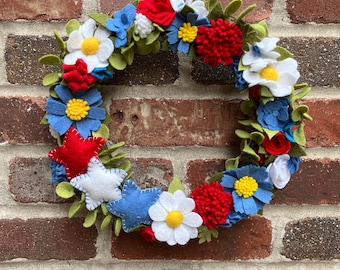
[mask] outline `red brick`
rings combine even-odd
[[[283,247],[282,254],[288,258],[294,260],[301,260],[305,259],[316,260],[331,260],[340,259],[340,240],[339,236],[340,220],[339,218],[324,217],[325,218],[305,218],[307,219],[293,221],[288,223],[285,228],[285,234],[283,240]]]
[[[274,204],[286,204],[290,205],[299,204],[310,204],[314,205],[323,204],[340,204],[340,187],[338,179],[340,172],[340,160],[319,159],[315,160],[309,159],[305,159],[300,165],[299,171],[292,175],[291,179],[287,186],[282,190],[278,191],[272,202]]]
[[[134,159],[130,158],[132,165],[131,169],[134,173],[132,178],[142,189],[155,187],[156,186],[161,188],[165,190],[167,189],[169,184],[174,177],[173,168],[171,161],[166,159],[160,158],[138,158]]]
[[[313,121],[305,121],[305,132],[307,140],[307,147],[325,147],[338,146],[340,143],[340,122],[338,121],[340,118],[339,105],[340,107],[340,99],[309,99],[305,101],[305,104],[309,106],[310,110],[309,114],[313,117]]]
[[[55,192],[55,185],[50,182],[51,172],[49,168],[49,164],[50,160],[47,158],[30,158],[16,157],[10,161],[10,165],[9,167],[10,171],[9,178],[9,189],[13,196],[14,200],[22,203],[41,202],[55,203],[58,202],[64,202],[65,200],[60,199]]]
[[[96,256],[96,241],[98,233],[94,227],[88,228],[82,227],[83,219],[79,218],[70,219],[68,218],[62,218],[58,219],[30,219],[26,220],[16,219],[4,219],[0,220],[0,261],[10,260],[18,258],[24,258],[32,260],[49,260],[53,259],[60,260],[87,260]]]
[[[40,125],[40,122],[45,112],[45,98],[16,97],[0,97],[0,114],[3,118],[0,122],[0,142],[6,141],[12,144],[27,144],[48,143],[52,143],[55,141],[49,133],[48,125]]]
[[[215,99],[206,100],[148,99],[136,100],[138,99],[124,99],[122,100],[112,100],[110,112],[113,121],[110,125],[111,130],[116,130],[110,134],[113,141],[125,141],[127,145],[154,146],[204,145],[205,146],[213,146],[238,145],[239,141],[234,134],[234,128],[238,125],[236,120],[241,119],[242,115],[239,108],[239,100],[230,101]]]
[[[81,16],[82,6],[82,1],[64,0],[60,1],[50,0],[41,1],[37,0],[24,1],[16,0],[7,1],[9,0],[0,0],[0,20],[14,20],[21,19],[42,21],[61,20],[67,20],[73,18],[77,18]]]
[[[101,12],[108,14],[113,14],[113,12],[121,9],[127,5],[127,4],[132,3],[132,1],[126,0],[100,0],[100,8]]]
[[[339,12],[339,8],[340,8],[338,0],[326,0],[328,1],[320,0],[287,0],[287,10],[290,16],[291,22],[299,24],[300,23],[304,23],[313,22],[325,24],[330,23],[340,23]]]
[[[260,259],[268,257],[271,253],[271,242],[272,236],[271,221],[259,216],[254,217],[241,221],[232,227],[227,229],[219,229],[219,235],[218,239],[214,239],[209,243],[198,244],[198,239],[191,240],[187,245],[170,247],[165,243],[155,242],[151,243],[147,242],[136,232],[127,234],[123,233],[118,237],[113,236],[112,243],[112,257],[124,260],[146,260],[150,259],[155,260],[164,259],[169,260],[171,259],[184,260],[239,260]]]

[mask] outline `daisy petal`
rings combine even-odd
[[[189,233],[183,225],[181,225],[174,229],[174,237],[176,242],[181,245],[185,245],[190,239],[190,235]]]
[[[201,226],[203,221],[202,220],[201,216],[199,214],[192,212],[185,215],[184,214],[183,224],[184,224],[191,227],[197,227]]]
[[[156,222],[161,221],[165,221],[166,217],[168,212],[158,203],[156,203],[150,207],[148,211],[150,218]]]

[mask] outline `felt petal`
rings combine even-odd
[[[65,113],[66,108],[65,104],[53,98],[49,98],[46,103],[46,111],[51,114],[58,115],[62,116],[66,114]]]
[[[156,239],[160,241],[166,241],[170,238],[173,233],[173,230],[167,226],[168,225],[164,222],[160,222],[154,221],[151,226],[153,231],[154,231]]]
[[[179,41],[178,37],[178,33],[174,31],[172,32],[167,33],[168,39],[169,44],[174,44],[178,42]]]
[[[191,212],[195,207],[195,203],[193,199],[189,198],[182,198],[178,204],[177,210],[178,210],[185,215],[186,214]]]
[[[101,26],[99,26],[96,30],[94,36],[96,38],[100,40],[101,40],[101,42],[109,37],[111,32],[107,29]]]
[[[96,23],[93,19],[89,18],[91,19],[86,20],[82,26],[80,27],[80,31],[82,35],[84,38],[93,37],[94,32],[96,27]]]
[[[103,108],[95,107],[91,107],[89,112],[88,113],[87,118],[100,120],[104,120],[106,116],[105,109]]]
[[[249,84],[249,87],[251,87],[258,84],[261,81],[260,74],[255,72],[251,72],[250,70],[244,70],[243,75],[242,75],[244,80]]]
[[[92,119],[85,118],[80,121],[73,122],[73,124],[83,138],[85,138],[91,136],[91,132],[92,130],[94,131],[98,130],[101,124],[100,120]]]
[[[88,73],[91,73],[92,72],[94,68],[98,67],[98,64],[99,60],[97,55],[95,54],[91,55],[87,55],[84,60],[86,62],[87,66]]]
[[[202,219],[200,215],[194,212],[192,212],[184,215],[183,224],[187,225],[188,226],[197,228],[198,227],[202,225]]]
[[[188,232],[190,236],[191,239],[197,238],[198,234],[198,231],[196,227],[194,227],[188,226],[183,223],[182,226],[184,226]]]
[[[72,122],[67,116],[58,116],[50,114],[46,114],[48,115],[46,117],[49,123],[55,131],[62,135],[66,133],[70,126],[71,126]]]
[[[78,59],[84,59],[85,57],[85,55],[80,51],[82,50],[76,50],[74,51],[73,51],[65,55],[64,60],[64,64],[70,64],[68,65],[75,64]]]
[[[67,49],[70,53],[77,50],[80,50],[81,48],[82,43],[84,39],[79,30],[74,30],[76,31],[71,32],[69,36],[69,38],[67,42]]]
[[[63,102],[65,104],[67,104],[73,97],[73,96],[70,90],[65,86],[61,85],[57,85],[55,88],[55,90],[58,96]]]
[[[166,217],[168,213],[158,202],[150,207],[148,211],[149,215],[150,216],[152,220],[157,221],[165,221]]]
[[[233,188],[236,180],[237,180],[236,178],[227,174],[224,174],[223,179],[222,177],[221,185],[224,187],[229,188]]]
[[[244,210],[244,213],[249,215],[252,214],[256,214],[258,212],[258,208],[255,202],[253,197],[248,197],[250,198],[241,198]]]
[[[241,197],[238,196],[235,191],[232,191],[233,202],[234,204],[234,209],[236,212],[245,213],[244,210],[244,209]]]
[[[83,99],[87,101],[90,106],[91,106],[96,103],[97,104],[98,104],[97,106],[102,104],[102,96],[100,92],[95,88],[92,89],[88,91],[80,97]],[[101,103],[99,104],[96,102],[100,101]]]
[[[167,192],[163,192],[160,196],[159,198],[159,202],[162,207],[168,212],[174,209],[174,208],[177,204],[174,197],[171,193]]]
[[[190,239],[190,235],[189,233],[183,225],[179,225],[178,227],[174,229],[174,237],[176,242],[181,245],[185,245]]]
[[[172,232],[168,240],[166,241],[169,246],[173,246],[177,244],[176,240],[175,239],[173,231]]]
[[[273,194],[272,192],[265,190],[261,188],[258,188],[254,194],[252,195],[260,201],[264,203],[269,204],[272,198]]]
[[[190,45],[191,44],[187,42],[183,42],[183,40],[180,40],[180,41],[178,45],[177,50],[180,52],[182,52],[186,54],[189,52]]]
[[[112,53],[114,49],[114,46],[111,40],[109,39],[106,39],[102,40],[100,45],[96,54],[97,54],[98,59],[102,62],[107,61],[110,56]]]
[[[180,190],[176,190],[173,195],[176,202],[176,206],[178,203],[178,202],[182,200],[187,198],[184,193],[184,192]]]

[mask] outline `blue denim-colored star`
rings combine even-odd
[[[107,209],[113,214],[117,216],[122,218],[122,226],[124,231],[127,232],[139,225],[143,224],[148,225],[152,223],[152,221],[148,214],[148,210],[157,200],[161,193],[161,188],[150,188],[142,190],[131,180],[127,180],[124,184],[122,191],[122,198],[114,201],[110,201],[107,205]]]

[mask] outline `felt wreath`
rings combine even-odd
[[[60,51],[60,55],[50,54],[40,57],[40,63],[60,66],[61,72],[47,74],[43,80],[43,86],[49,86],[50,94],[46,104],[46,114],[41,122],[49,126],[59,145],[48,153],[52,173],[51,182],[56,183],[56,194],[65,199],[75,198],[69,209],[69,218],[73,217],[82,209],[88,210],[84,223],[85,228],[94,225],[100,211],[102,217],[101,230],[113,223],[117,236],[122,228],[126,233],[138,230],[147,241],[160,241],[172,245],[185,245],[190,239],[199,238],[200,243],[211,240],[212,236],[218,237],[218,227],[229,227],[253,214],[261,214],[264,204],[269,204],[276,191],[285,187],[293,173],[297,171],[302,156],[306,154],[303,148],[306,142],[304,134],[304,119],[311,120],[306,105],[301,104],[301,100],[310,90],[306,83],[296,84],[299,78],[298,65],[289,51],[277,44],[280,39],[268,36],[268,28],[264,21],[252,24],[243,21],[244,16],[254,9],[254,4],[239,12],[242,0],[232,0],[225,8],[215,0],[142,0],[137,3],[127,5],[112,16],[104,14],[89,14],[90,18],[81,24],[73,18],[65,25],[68,37],[65,41],[58,33],[54,32]],[[241,140],[239,156],[226,160],[225,170],[216,174],[189,194],[185,194],[181,181],[175,177],[166,191],[158,187],[142,189],[133,181],[130,162],[124,159],[127,153],[116,151],[125,144],[120,142],[114,144],[108,141],[110,116],[102,106],[103,100],[99,89],[102,82],[112,78],[117,70],[124,70],[128,65],[132,65],[135,54],[146,55],[169,49],[193,56],[212,66],[224,65],[232,67],[236,78],[235,86],[242,93],[247,92],[249,97],[240,104],[245,119],[239,122],[245,127],[234,132]]]

